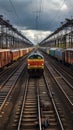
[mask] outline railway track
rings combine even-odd
[[[54,100],[55,97],[53,98],[52,92],[48,84],[48,82],[46,76],[47,75],[45,75],[40,78],[32,78],[28,79],[26,85],[24,81],[24,83],[22,87],[24,89],[20,92],[22,96],[20,96],[17,102],[16,108],[13,113],[12,112],[13,117],[10,121],[8,126],[6,130],[23,130],[23,129],[26,130],[70,130],[67,127],[67,123],[65,119],[65,115],[63,114],[63,110],[60,104],[56,99]],[[56,105],[56,103],[59,104],[59,105]],[[56,107],[58,106],[58,108]],[[60,112],[60,116],[59,114]]]
[[[20,102],[19,107],[18,105],[19,109],[17,109],[16,114],[13,125],[13,129],[15,130],[15,129],[19,130],[22,129],[23,130],[24,129],[29,130],[31,128],[33,130],[37,130],[37,127],[35,126],[35,122],[37,118],[39,113],[38,114],[38,109],[37,94],[37,82],[34,78],[34,81],[33,79],[29,79],[29,81],[27,81],[26,88],[24,93],[23,98]]]
[[[65,117],[63,111],[60,115],[59,112],[59,108],[62,112],[62,108],[60,104],[57,108],[56,102],[57,103],[59,103],[59,101],[55,102],[56,99],[54,98],[53,97],[51,89],[51,84],[48,84],[48,80],[47,82],[48,78],[47,80],[46,76],[44,72],[44,77],[42,79],[39,79],[39,87],[40,95],[41,107],[41,111],[42,115],[41,113],[42,118],[43,118],[47,121],[48,118],[48,128],[46,123],[46,127],[44,127],[44,130],[47,130],[45,129],[50,130],[65,130],[66,126],[67,127],[65,123],[66,123]],[[44,78],[44,81],[43,79]]]
[[[17,65],[12,68],[7,71],[9,72],[5,72],[1,78],[0,79],[0,92],[2,89],[5,85],[8,80],[13,76],[16,71],[20,68],[21,64],[20,64],[18,65]]]
[[[22,61],[23,63],[26,58],[26,56],[24,56],[24,57],[17,61],[11,65],[6,69],[4,69],[0,75],[0,91],[4,85],[14,73],[18,70],[22,63]],[[21,62],[21,63],[20,64],[20,62]]]
[[[25,60],[27,56],[22,57],[20,60],[19,60],[10,66],[9,66],[7,70],[2,72],[2,74],[0,76],[1,77],[0,80],[0,113],[1,113],[4,107],[4,106],[9,104],[10,100],[12,97],[12,93],[14,89],[16,84],[18,81],[17,81],[19,78],[26,65],[26,61]]]
[[[9,66],[4,68],[1,72],[0,75],[0,79],[4,77],[3,76],[7,74],[13,67],[13,70],[16,66],[17,68],[18,62],[18,61],[15,62]]]
[[[63,75],[61,75],[48,64],[46,64],[46,66],[51,75],[56,83],[58,87],[62,94],[63,98],[66,103],[66,109],[69,109],[69,113],[71,117],[71,121],[72,119],[73,115],[72,111],[73,113],[73,90],[72,86],[69,85],[71,84],[67,84],[69,83],[65,81],[67,80],[63,80],[65,79],[61,76]]]
[[[73,86],[73,70],[70,69],[70,68],[63,64],[61,64],[61,62],[55,61],[57,60],[44,53],[43,54],[45,58],[49,65],[50,64],[54,69],[55,67],[58,72],[59,70],[59,74],[60,72],[63,76],[61,77],[64,77],[67,81],[68,82],[72,85],[70,86]]]
[[[25,66],[25,63],[24,63],[19,67],[21,68],[17,69],[18,70],[13,72],[16,72],[12,74],[6,81],[6,83],[5,81],[1,89],[0,90],[0,114],[2,112],[4,107],[9,103],[11,98],[12,98],[12,93],[13,91],[17,81],[20,76],[20,75],[23,70]]]
[[[65,82],[69,82],[70,86],[72,86],[73,89],[73,74],[72,70],[67,67],[62,65],[62,64],[59,63],[54,60],[54,61],[50,58],[51,63],[50,61],[50,63],[53,68],[57,68],[55,69],[59,72],[60,76],[62,73],[62,77],[67,81]],[[65,67],[66,67],[66,68],[65,69]]]
[[[68,73],[68,69],[66,73],[63,67],[62,69],[60,63],[58,67],[58,63],[54,60],[49,57],[46,56],[46,54],[44,54],[45,58],[45,63],[47,68],[51,74],[55,81],[59,87],[59,88],[61,91],[65,99],[68,103],[69,108],[70,106],[71,114],[73,110],[73,81],[72,72],[70,76],[70,73]]]
[[[68,103],[68,104],[73,111],[73,87],[67,82],[66,81],[63,77],[61,74],[60,76],[60,74],[57,70],[52,68],[49,64],[46,63],[46,66],[48,70],[51,74],[55,81],[59,87],[59,88],[63,94]]]

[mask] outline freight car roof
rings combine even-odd
[[[50,48],[50,50],[55,50],[59,48],[57,48]]]
[[[10,51],[10,49],[0,49],[0,52]]]
[[[64,51],[66,49],[61,48],[57,48],[56,51]]]
[[[19,49],[15,49],[13,50],[9,50],[12,52],[19,51]]]
[[[73,51],[73,48],[68,48],[64,50]]]
[[[27,48],[20,48],[22,49],[18,49],[21,50],[27,50]]]

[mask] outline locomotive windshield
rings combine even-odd
[[[43,57],[42,56],[37,54],[38,55],[32,55],[28,58],[31,59],[43,59]]]

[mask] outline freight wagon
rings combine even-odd
[[[49,53],[51,56],[55,57],[55,52],[57,48],[50,48]]]
[[[11,57],[10,50],[8,49],[0,49],[0,68],[2,68],[7,65],[11,62]]]
[[[62,61],[63,59],[63,54],[64,56],[63,52],[64,54],[64,49],[60,48],[59,48],[55,50],[55,57],[58,61]]]
[[[12,50],[8,49],[0,49],[0,69],[4,67],[5,66],[6,66],[12,62],[13,62],[25,55],[29,52],[33,50],[33,48],[24,48],[22,49],[10,49]]]
[[[61,61],[66,64],[71,65],[73,66],[73,48],[64,49],[62,48],[45,48],[45,50],[42,48],[43,51],[48,54],[49,53],[49,55],[50,55],[55,58],[59,61]],[[48,53],[47,52],[48,50]]]
[[[65,50],[65,63],[73,65],[73,48],[69,48]]]
[[[11,56],[11,61],[16,61],[20,56],[19,50],[10,50]]]

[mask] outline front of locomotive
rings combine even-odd
[[[44,57],[39,53],[35,53],[31,54],[28,58],[27,63],[28,65],[27,66],[28,72],[29,74],[34,76],[35,75],[39,76],[43,74],[44,68]]]

